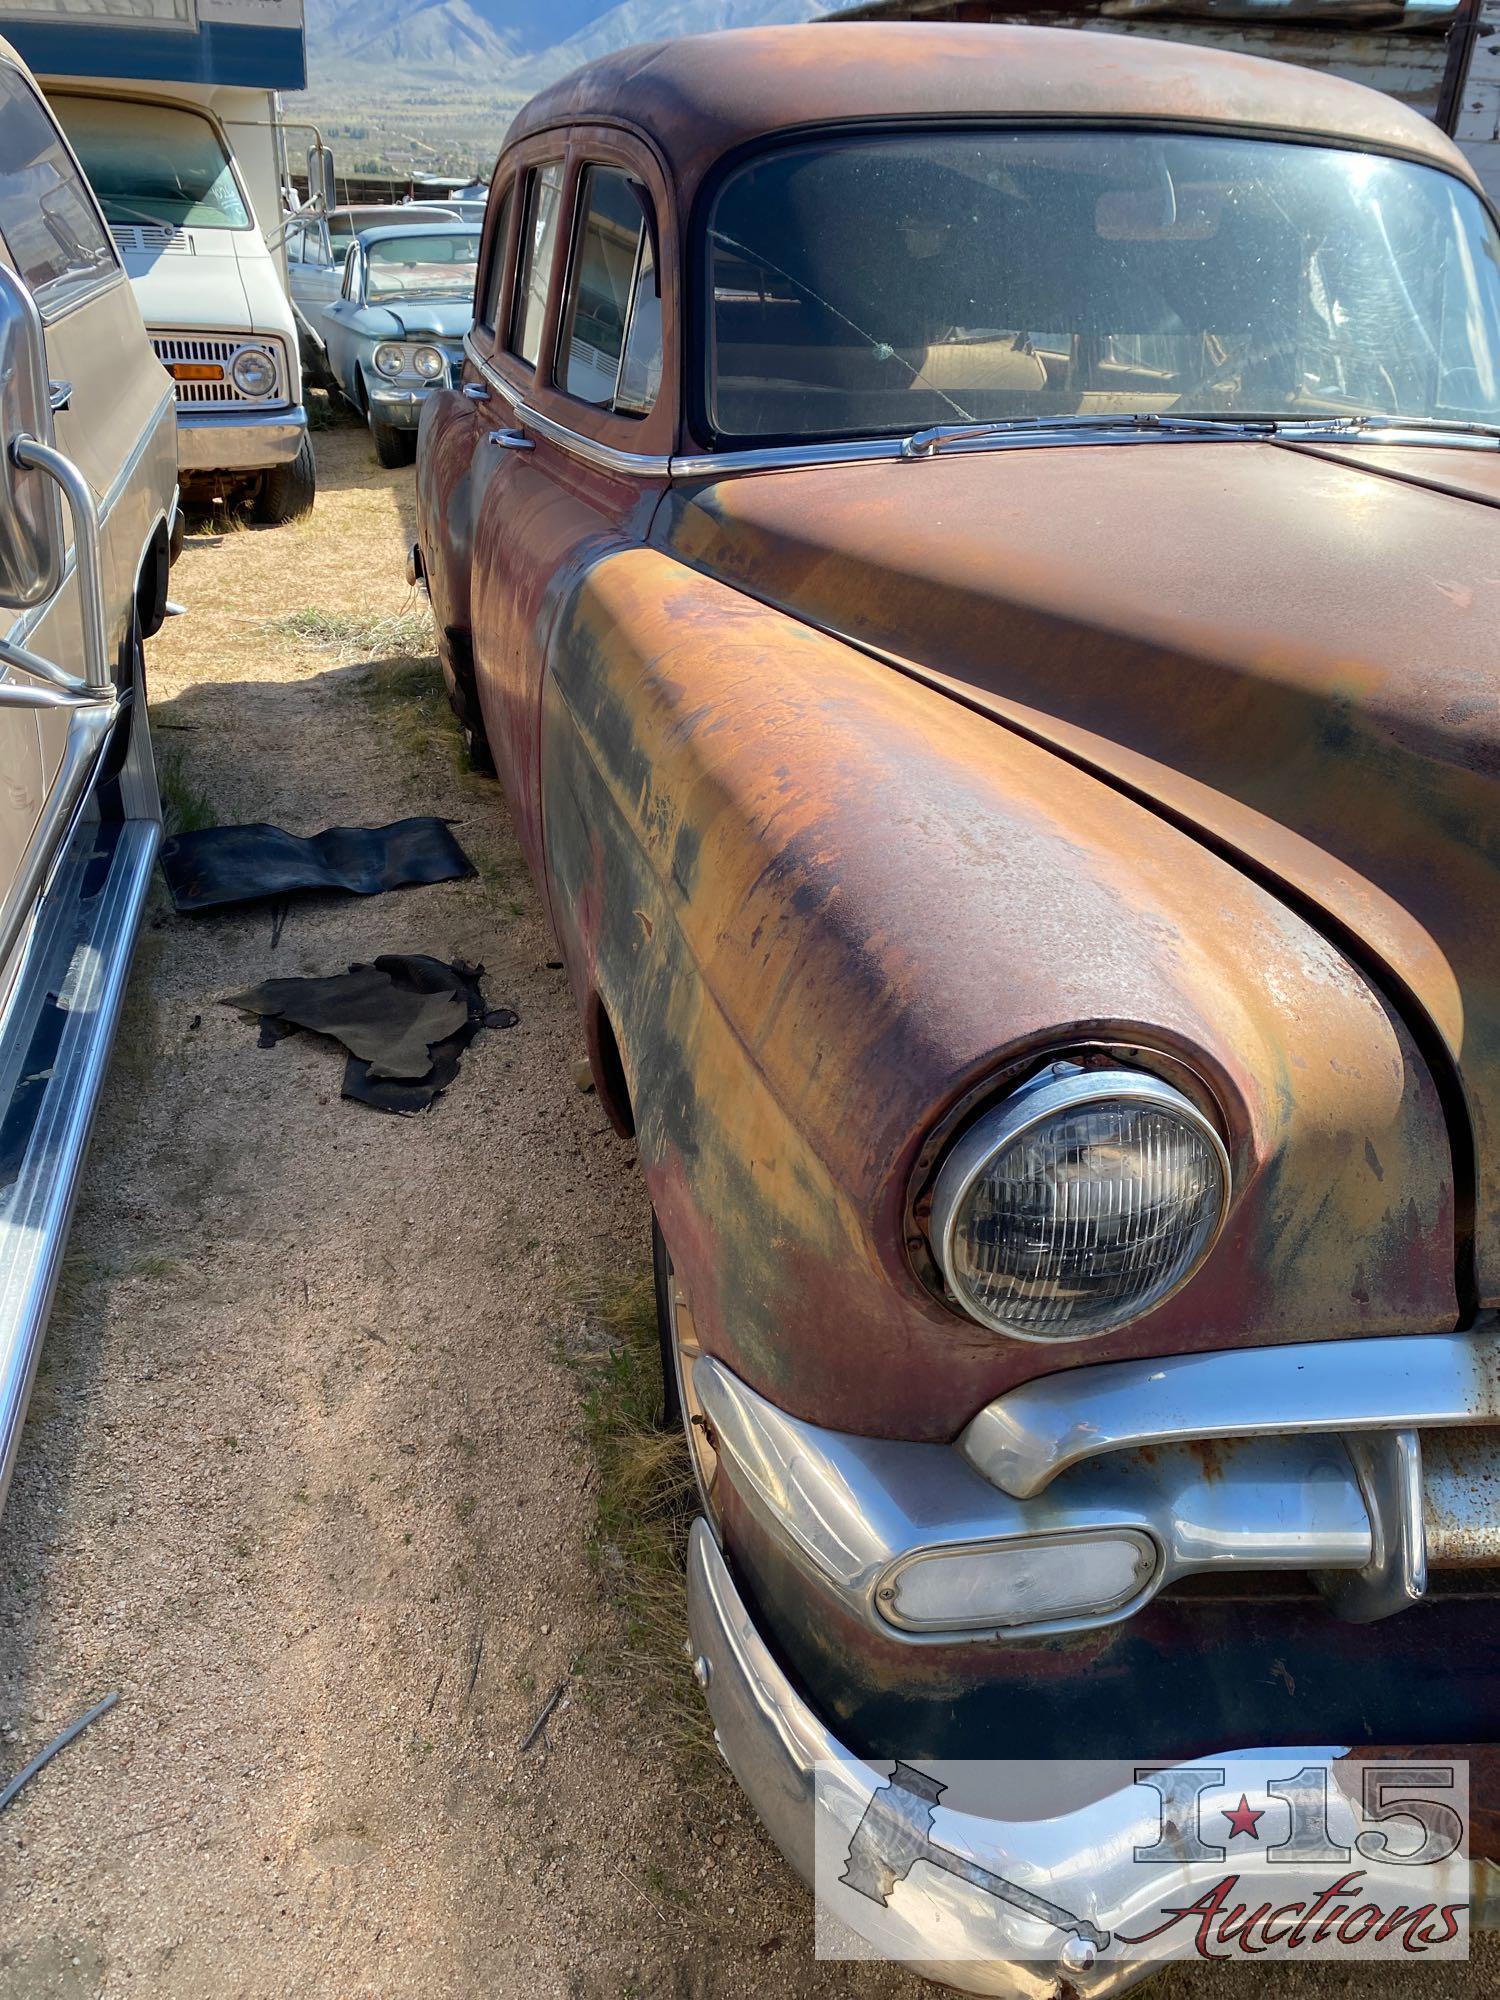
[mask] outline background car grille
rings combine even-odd
[[[202,382],[175,381],[175,395],[177,407],[237,407],[258,408],[278,406],[287,403],[285,358],[279,340],[250,337],[215,337],[180,334],[153,334],[152,343],[159,359],[170,371],[174,363],[219,365],[224,371],[223,380]],[[241,393],[228,373],[234,357],[246,347],[269,351],[276,362],[277,385],[269,395],[254,398]]]

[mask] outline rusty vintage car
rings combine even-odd
[[[723,1751],[781,1848],[811,1878],[819,1807],[845,1830],[924,1759],[1188,1760],[1291,1744],[1327,1753],[1343,1800],[1375,1746],[1469,1759],[1479,1880],[1494,1853],[1500,1456],[1500,236],[1470,168],[1423,118],[1354,84],[1167,43],[1024,28],[821,25],[688,39],[612,55],[535,98],[512,125],[494,177],[463,374],[422,416],[413,574],[429,587],[450,695],[476,754],[492,756],[576,991],[601,1100],[638,1149],[655,1216],[663,1348],[702,1490],[688,1563],[692,1649]],[[963,1987],[1028,1995],[1113,1992],[1143,1973],[1111,1945],[1139,1802],[1130,1785],[1069,1802],[1067,1820],[945,1814],[930,1784],[899,1896],[844,1894],[840,1918]],[[1019,1907],[945,1866],[909,1871],[930,1837],[1033,1896]]]

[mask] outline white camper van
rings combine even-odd
[[[188,499],[250,500],[256,519],[273,524],[304,514],[314,502],[315,472],[302,395],[298,349],[279,239],[285,166],[277,89],[302,85],[305,63],[300,0],[266,0],[248,24],[235,0],[146,0],[127,17],[106,11],[107,0],[0,0],[0,22],[39,78],[102,206],[159,357],[175,383],[182,487]]]

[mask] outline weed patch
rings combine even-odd
[[[645,1708],[686,1762],[712,1763],[712,1726],[686,1657],[686,1549],[697,1499],[686,1442],[677,1428],[661,1428],[662,1389],[653,1282],[649,1273],[597,1278],[574,1290],[585,1319],[586,1344],[559,1349],[560,1356],[579,1378],[582,1390],[582,1435],[597,1471],[595,1511],[588,1547],[590,1562],[623,1627],[623,1642],[607,1653],[592,1655],[582,1664],[585,1680],[621,1687]]]

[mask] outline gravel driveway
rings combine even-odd
[[[189,610],[150,651],[157,744],[177,794],[222,820],[270,819],[296,830],[446,813],[481,869],[477,880],[372,899],[309,898],[287,912],[175,919],[159,895],[143,943],[0,1544],[0,1776],[111,1688],[121,1700],[0,1818],[0,2000],[48,1996],[917,1995],[894,1968],[816,1964],[807,1903],[720,1770],[687,1769],[623,1683],[590,1667],[622,1643],[586,1551],[593,1514],[576,1379],[556,1353],[582,1336],[580,1298],[601,1275],[645,1270],[648,1214],[632,1154],[570,1080],[582,1038],[494,788],[458,772],[449,735],[403,694],[413,669],[379,666],[381,634],[408,635],[412,475],[377,471],[365,432],[346,423],[318,433],[322,489],[312,521],[287,530],[192,536],[172,586]],[[271,975],[334,972],[385,949],[482,960],[490,999],[519,1011],[516,1028],[480,1035],[450,1096],[429,1117],[390,1119],[340,1100],[338,1053],[304,1036],[268,1048],[218,997]],[[1165,2000],[1250,1995],[1476,1996],[1497,1986],[1492,1954],[1481,1969],[1174,1973],[1157,1989]],[[557,1686],[565,1691],[531,1749],[522,1746]]]

